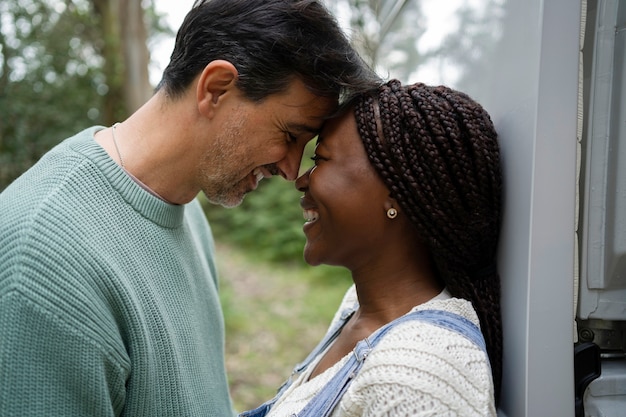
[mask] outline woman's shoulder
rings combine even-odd
[[[437,310],[455,314],[468,320],[478,327],[480,327],[479,319],[475,310],[470,301],[460,298],[451,297],[449,293],[444,289],[440,294],[427,302],[414,307],[411,311],[428,310]]]
[[[486,354],[482,346],[477,344],[470,338],[449,326],[443,326],[431,320],[422,319],[418,315],[416,319],[405,320],[392,327],[381,340],[375,350],[398,350],[412,359],[420,355],[439,355],[451,353],[453,360],[461,360],[472,351],[470,360],[475,361],[474,355],[484,356],[486,361]],[[455,298],[433,300],[415,307],[411,312],[432,310],[435,314],[441,313],[458,317],[461,321],[470,322],[479,328],[479,321],[477,315],[470,302]],[[464,352],[461,356],[460,352]]]

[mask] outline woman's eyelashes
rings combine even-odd
[[[316,164],[320,161],[325,159],[323,158],[317,154],[315,154],[309,158]]]

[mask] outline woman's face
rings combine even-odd
[[[384,242],[385,223],[391,221],[386,216],[386,202],[390,200],[388,190],[369,161],[358,133],[352,108],[340,117],[328,121],[324,126],[319,137],[314,156],[315,165],[296,180],[296,187],[304,193],[301,203],[306,221],[303,228],[307,240],[304,250],[304,259],[311,265],[327,264],[344,266],[353,271],[369,262]]]

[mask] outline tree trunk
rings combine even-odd
[[[152,95],[152,88],[149,81],[148,67],[150,58],[147,46],[147,32],[141,0],[92,0],[95,12],[99,16],[103,37],[102,55],[105,61],[104,70],[109,89],[105,99],[103,119],[107,125],[125,118],[140,107]]]
[[[121,15],[120,13],[122,46],[125,66],[125,76],[124,81],[126,109],[130,112],[135,111],[149,99],[152,94],[152,87],[149,80],[149,73],[148,69],[150,60],[150,56],[147,44],[147,32],[141,0],[121,0]]]

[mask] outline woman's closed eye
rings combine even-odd
[[[315,154],[310,158],[315,164],[319,163],[317,162],[325,159],[316,154]]]

